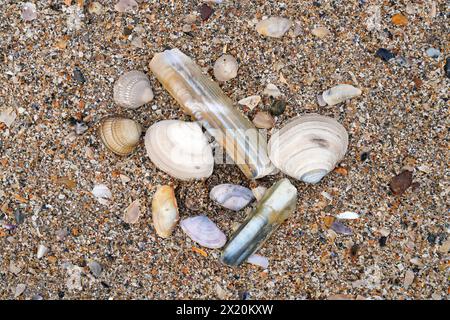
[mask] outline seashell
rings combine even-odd
[[[334,221],[331,226],[330,229],[331,229],[337,233],[345,235],[352,235],[353,233],[351,229],[347,226],[343,224],[344,223],[338,221]]]
[[[113,94],[114,101],[119,105],[126,108],[135,109],[151,101],[154,97],[150,82],[147,75],[139,71],[134,70],[128,72],[121,75],[114,85]]]
[[[139,142],[142,131],[142,127],[136,122],[130,119],[118,117],[111,117],[103,120],[98,130],[101,139],[108,149],[118,155],[124,156],[133,152]]]
[[[176,199],[173,188],[167,185],[159,187],[155,193],[153,197],[152,204],[152,214],[153,222],[156,232],[160,237],[164,238],[168,238],[172,233],[179,219],[178,208]]]
[[[359,214],[354,212],[348,211],[341,213],[336,215],[336,218],[339,219],[346,219],[348,220],[359,219]]]
[[[217,59],[214,65],[214,74],[215,78],[219,81],[226,81],[236,77],[237,75],[238,68],[238,64],[235,58],[228,54],[224,54],[226,55],[222,55],[219,59]]]
[[[106,185],[102,184],[98,184],[96,185],[95,185],[92,191],[92,193],[97,200],[99,202],[104,205],[107,205],[112,197],[112,194],[110,190]]]
[[[138,198],[137,200],[133,201],[125,210],[124,217],[123,215],[123,220],[125,223],[132,224],[136,223],[138,221],[140,214],[140,202]]]
[[[119,0],[115,5],[114,7],[116,11],[121,12],[125,12],[133,10],[137,7],[138,7],[138,3],[134,0]]]
[[[237,102],[241,105],[247,106],[250,110],[252,110],[258,105],[261,100],[261,97],[258,95],[254,95],[242,99]]]
[[[269,129],[273,127],[274,125],[274,120],[272,116],[269,113],[260,111],[256,113],[256,114],[252,121],[255,126],[255,127],[263,129]]]
[[[88,12],[92,14],[96,14],[98,15],[104,13],[104,9],[103,7],[99,2],[95,1],[94,2],[90,2],[88,6]]]
[[[247,262],[248,263],[256,265],[262,267],[263,269],[267,269],[269,265],[269,261],[267,257],[262,256],[258,254],[253,254],[248,257]]]
[[[229,156],[248,178],[260,178],[271,173],[274,169],[267,155],[267,146],[264,138],[249,120],[242,115],[233,105],[232,101],[224,94],[220,87],[207,76],[203,74],[201,69],[187,56],[177,49],[173,49],[156,54],[150,63],[150,68],[157,78],[188,114],[192,115],[225,150]]]
[[[214,160],[211,147],[208,142],[199,125],[193,122],[186,122],[178,120],[163,120],[152,125],[147,131],[145,137],[145,145],[147,153],[151,160],[159,169],[176,178],[184,180],[206,178],[212,174],[214,164]]]
[[[31,21],[37,18],[37,12],[35,3],[27,2],[23,4],[21,16],[24,21]]]
[[[276,98],[280,96],[281,96],[281,92],[274,84],[270,83],[266,86],[266,87],[263,92],[263,94]]]
[[[260,201],[263,197],[267,190],[267,188],[263,186],[259,186],[257,187],[252,189],[252,192],[254,196],[256,199],[256,201]]]
[[[287,175],[307,183],[317,183],[327,174],[332,171],[335,166],[344,156],[348,146],[348,134],[344,127],[334,119],[316,114],[309,114],[294,118],[280,130],[273,135],[269,141],[269,156],[274,165]]]
[[[313,29],[312,28],[311,32],[313,35],[319,38],[325,38],[327,36],[331,34],[331,33],[327,28],[323,27],[318,27]]]
[[[202,215],[200,216],[190,217],[182,220],[180,223],[182,229],[190,238],[201,246],[213,249],[220,248],[224,246],[226,242],[226,236],[207,216]]]
[[[338,104],[344,101],[361,95],[362,91],[360,89],[348,84],[341,84],[325,91],[320,95],[318,97],[319,105],[323,106],[327,104],[331,106]]]
[[[11,127],[17,117],[17,115],[14,108],[12,107],[7,108],[7,109],[0,111],[0,123],[4,123],[7,127]]]
[[[271,17],[261,21],[256,24],[256,29],[259,34],[270,37],[279,38],[283,36],[289,29],[293,23],[289,19],[280,17]]]
[[[249,189],[238,185],[230,184],[222,184],[214,187],[210,192],[210,198],[226,208],[235,211],[239,211],[250,203],[254,198],[252,191]]]
[[[41,244],[38,247],[37,254],[37,258],[40,259],[47,253],[49,249],[45,246]]]
[[[260,248],[264,243],[279,226],[285,220],[290,216],[295,209],[297,201],[297,190],[286,177],[276,183],[266,192],[264,196],[251,213],[245,220],[229,241],[224,249],[220,260],[225,264],[235,266],[240,264]]]

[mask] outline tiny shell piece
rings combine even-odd
[[[138,198],[137,200],[133,201],[126,209],[123,218],[124,222],[129,224],[133,224],[137,222],[139,218],[140,214],[140,202]]]
[[[256,28],[258,33],[264,36],[276,38],[280,38],[288,31],[293,22],[286,18],[278,17],[271,17],[261,21],[257,23]]]
[[[224,246],[226,242],[226,235],[207,217],[202,215],[202,216],[189,217],[181,221],[180,225],[182,229],[190,238],[201,246],[213,249],[220,248]]]
[[[260,111],[256,113],[256,114],[252,121],[255,126],[255,127],[263,129],[271,129],[274,125],[274,120],[272,116],[269,113]]]
[[[226,55],[222,55],[219,59],[217,59],[214,65],[214,74],[215,78],[219,81],[226,81],[236,77],[237,75],[238,68],[238,64],[235,58],[228,54],[224,54]]]
[[[340,84],[323,92],[321,97],[325,103],[331,106],[338,104],[344,101],[361,95],[362,91],[360,89],[348,84]],[[319,104],[321,104],[320,97],[319,99]]]
[[[341,213],[337,215],[336,216],[337,219],[345,219],[349,220],[358,219],[360,217],[358,213],[353,212],[349,211],[348,211]]]
[[[263,92],[263,94],[276,98],[280,96],[281,96],[281,92],[277,87],[277,86],[271,83],[269,83],[266,87]]]
[[[37,16],[36,7],[34,3],[27,2],[23,4],[22,13],[22,19],[25,21],[31,21],[37,18]]]
[[[11,127],[17,116],[15,111],[13,107],[10,107],[6,109],[1,111],[0,112],[0,122],[5,124],[6,126]]]
[[[45,246],[41,244],[38,247],[37,254],[37,258],[40,259],[48,252],[48,248]]]
[[[235,211],[239,211],[250,203],[254,198],[253,194],[250,189],[238,185],[228,184],[222,184],[216,186],[211,190],[210,194],[210,198],[226,208]]]
[[[253,254],[249,256],[247,260],[248,263],[256,265],[262,267],[263,269],[267,269],[269,265],[269,261],[267,257],[262,256],[258,254]]]
[[[332,33],[326,28],[324,27],[318,27],[313,29],[312,29],[311,33],[315,36],[319,38],[324,38]]]
[[[252,110],[258,105],[261,100],[261,97],[258,95],[254,95],[242,99],[237,102],[241,105],[247,106],[250,110]]]
[[[92,193],[94,196],[100,203],[105,205],[109,203],[109,199],[113,198],[112,197],[112,194],[108,187],[106,185],[102,184],[97,184],[99,185],[95,185],[92,191]]]
[[[179,216],[177,203],[173,188],[167,185],[159,187],[153,197],[152,204],[152,214],[153,222],[156,232],[160,237],[164,238],[168,238],[172,233],[179,219]]]
[[[352,235],[353,233],[351,229],[349,227],[338,221],[334,221],[331,226],[330,228],[337,233],[345,235]]]
[[[120,0],[114,7],[116,11],[121,12],[126,12],[132,10],[138,6],[138,3],[134,0]]]

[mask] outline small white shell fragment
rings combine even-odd
[[[325,191],[322,191],[321,194],[322,196],[331,201],[333,200],[333,199],[332,195]]]
[[[321,97],[325,103],[331,106],[338,104],[344,101],[361,95],[363,93],[360,89],[348,84],[340,84],[327,90],[323,92]],[[319,105],[322,101],[319,97]]]
[[[15,111],[13,107],[10,107],[6,109],[1,111],[0,114],[0,122],[4,123],[7,127],[11,127],[11,126],[16,119],[17,116]]]
[[[210,198],[224,207],[231,210],[236,211],[240,210],[246,206],[254,199],[253,194],[249,189],[238,185],[228,184],[221,184],[214,187],[210,192]]]
[[[318,27],[313,29],[312,28],[311,32],[313,35],[319,38],[325,38],[327,36],[331,34],[331,33],[327,28],[323,27]]]
[[[221,57],[217,59],[214,65],[214,70],[213,70],[215,78],[219,81],[226,81],[236,77],[237,76],[238,66],[237,60],[232,56],[228,54],[226,54],[221,56]]]
[[[252,189],[252,192],[257,201],[260,201],[264,195],[267,190],[267,188],[263,186],[259,186],[257,187]]]
[[[386,237],[390,234],[390,230],[386,228],[381,228],[379,231],[381,235],[382,236]]]
[[[239,104],[247,107],[251,110],[252,110],[258,105],[261,100],[261,96],[257,95],[253,95],[242,99],[238,101]]]
[[[267,257],[262,256],[258,254],[253,254],[249,256],[247,260],[248,263],[256,265],[262,267],[263,269],[267,269],[269,265],[269,261]]]
[[[368,16],[368,17],[365,22],[367,30],[369,31],[380,30],[381,28],[381,7],[378,5],[373,5],[368,7],[366,11]]]
[[[41,244],[38,247],[37,254],[37,258],[40,259],[48,252],[48,248],[45,246]]]
[[[293,23],[289,19],[281,17],[271,17],[261,21],[257,23],[256,28],[257,32],[262,35],[268,37],[279,38],[283,36],[289,29]]]
[[[405,274],[404,282],[403,284],[405,288],[407,288],[413,283],[415,276],[413,271],[409,270],[407,270]]]
[[[121,12],[125,12],[133,10],[138,6],[138,3],[134,0],[119,0],[119,1],[114,7],[116,11]]]
[[[269,83],[266,87],[263,92],[263,94],[276,98],[280,96],[281,96],[281,92],[275,84]]]
[[[122,183],[126,184],[127,183],[131,181],[131,179],[127,176],[123,174],[120,174],[119,177]]]
[[[431,172],[431,168],[430,167],[425,165],[420,165],[422,166],[418,166],[417,169],[422,172],[426,173],[430,173]]]
[[[25,284],[18,284],[16,287],[15,291],[14,292],[14,298],[16,298],[20,296],[25,290],[27,285]]]
[[[357,213],[349,211],[347,211],[336,215],[336,218],[339,219],[344,219],[348,220],[359,219],[360,215]]]
[[[26,2],[25,4],[24,2],[22,9],[22,13],[21,15],[23,20],[26,21],[31,21],[37,18],[37,13],[35,4],[30,2]]]
[[[104,205],[107,205],[112,197],[112,193],[111,192],[107,186],[103,184],[99,184],[95,185],[92,191],[92,193],[98,202]]]
[[[137,222],[140,216],[140,202],[138,198],[137,200],[133,201],[125,210],[125,212],[123,218],[124,222],[129,224],[133,224]]]

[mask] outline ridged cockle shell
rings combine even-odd
[[[323,92],[318,98],[319,105],[324,106],[327,104],[331,106],[338,104],[344,101],[361,95],[362,91],[360,89],[348,84],[340,84]]]
[[[209,177],[212,173],[214,164],[214,160],[211,147],[208,142],[199,125],[193,122],[186,122],[178,120],[163,120],[152,125],[147,131],[145,137],[145,145],[148,155],[153,163],[160,169],[174,177],[182,180],[199,179]]]
[[[220,248],[224,246],[226,242],[226,236],[207,216],[199,216],[191,217],[184,219],[179,223],[182,229],[190,238],[201,246],[214,249],[215,248]]]
[[[226,81],[236,77],[237,75],[238,68],[238,64],[236,60],[232,55],[226,54],[227,55],[223,55],[218,59],[217,59],[214,65],[214,74],[215,78],[219,81]]]
[[[210,198],[218,203],[224,207],[234,211],[239,211],[250,203],[254,198],[252,191],[249,189],[238,185],[228,184],[222,184],[214,187],[210,192]]]
[[[328,173],[333,170],[336,164],[344,157],[348,144],[348,134],[344,127],[334,119],[316,114],[309,114],[294,118],[281,129],[274,134],[269,141],[269,155],[274,165],[287,175],[302,181],[309,183],[317,183]]]
[[[262,35],[270,37],[279,38],[283,36],[289,29],[293,23],[289,19],[280,17],[271,17],[261,21],[257,23],[256,28],[257,32]]]
[[[118,155],[124,156],[130,154],[135,149],[139,142],[142,131],[142,127],[136,122],[130,119],[119,117],[111,117],[103,120],[100,125],[98,130],[100,138],[108,149]]]
[[[116,82],[114,86],[113,94],[115,102],[119,105],[126,108],[136,109],[146,103],[150,102],[153,98],[153,92],[147,75],[139,71],[134,70],[123,74],[119,78]]]
[[[163,238],[168,238],[172,233],[174,229],[179,218],[178,209],[177,203],[173,188],[167,185],[165,185],[158,188],[153,197],[152,204],[152,213],[153,223],[157,234]]]

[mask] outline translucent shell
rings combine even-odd
[[[142,131],[142,127],[136,122],[130,119],[118,117],[111,117],[103,120],[100,125],[98,131],[100,137],[105,146],[111,151],[118,155],[124,156],[132,153],[139,143]]]
[[[134,70],[121,75],[114,85],[114,94],[113,92],[114,101],[119,105],[126,108],[135,109],[152,100],[154,96],[148,77],[142,72]]]
[[[334,119],[316,114],[309,114],[294,118],[280,130],[273,135],[269,141],[269,155],[274,165],[284,173],[292,177],[307,183],[317,183],[327,174],[332,171],[335,166],[345,155],[348,145],[348,134],[344,127]]]
[[[156,232],[160,237],[164,238],[168,238],[172,233],[179,219],[179,216],[177,203],[173,188],[167,185],[159,187],[153,197],[152,204],[152,214],[153,222]]]
[[[199,125],[193,122],[186,122],[178,120],[163,120],[152,125],[147,131],[145,137],[145,145],[148,155],[153,163],[160,169],[174,177],[182,180],[199,179],[209,177],[212,173],[214,164],[214,160],[211,148]]]
[[[279,38],[283,36],[289,29],[293,23],[289,19],[281,17],[271,17],[261,21],[257,23],[256,28],[257,32],[262,35],[270,37]]]

